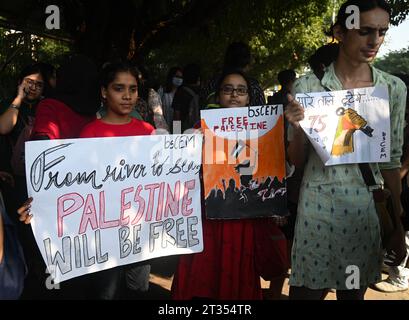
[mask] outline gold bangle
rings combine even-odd
[[[20,106],[14,105],[16,104],[11,104],[10,107],[11,108],[18,110],[20,110]]]

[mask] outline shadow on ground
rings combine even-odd
[[[130,300],[171,300],[171,285],[173,277],[177,267],[179,256],[168,256],[155,259],[149,261],[151,265],[151,277],[149,289],[147,292],[136,292],[128,289],[125,291],[123,299]]]

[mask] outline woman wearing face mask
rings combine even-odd
[[[167,77],[166,83],[166,87],[159,90],[160,97],[161,97],[164,116],[170,130],[171,132],[173,127],[172,125],[174,109],[173,111],[172,105],[173,99],[176,91],[183,83],[183,73],[181,67],[174,67],[169,70]]]

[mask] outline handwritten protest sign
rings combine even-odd
[[[390,162],[390,129],[388,88],[384,86],[337,91],[297,94],[296,98],[305,109],[305,118],[300,124],[323,162],[326,166],[342,164],[378,162]]]
[[[46,263],[54,273],[56,283],[89,273],[162,256],[199,252],[203,250],[200,197],[200,186],[199,175],[201,164],[202,135],[164,135],[158,136],[104,138],[40,141],[26,143],[26,165],[28,192],[34,199],[32,206],[33,219],[32,226],[38,246]]]
[[[202,127],[205,137],[203,164],[204,187],[207,217],[214,219],[232,219],[277,216],[287,215],[286,203],[285,160],[283,126],[283,107],[279,106],[267,106],[205,110],[201,112],[202,122]]]

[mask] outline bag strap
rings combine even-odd
[[[366,185],[369,187],[373,187],[375,186],[379,187],[374,178],[373,172],[368,163],[360,163],[359,166],[361,173]]]

